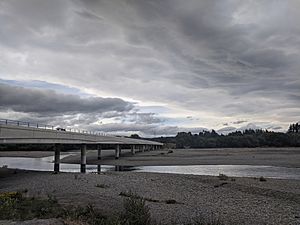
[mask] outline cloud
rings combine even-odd
[[[125,101],[151,105],[163,105],[169,114],[159,115],[152,111],[143,116],[136,116],[138,123],[173,125],[161,118],[170,117],[178,122],[175,126],[181,127],[181,119],[190,116],[194,118],[192,127],[210,127],[214,129],[216,125],[244,118],[247,122],[260,121],[267,121],[275,127],[287,127],[291,121],[299,121],[299,115],[300,65],[300,32],[299,25],[300,17],[298,10],[300,6],[298,0],[276,1],[225,0],[221,2],[206,0],[202,1],[192,0],[185,2],[178,0],[125,1],[59,0],[48,1],[32,0],[1,1],[0,14],[0,79],[15,80],[36,80],[59,85],[68,84],[69,87],[91,96],[102,97],[101,103],[111,96]],[[112,111],[118,111],[119,115],[106,114],[107,118],[118,118],[120,122],[129,123],[134,121],[133,116],[127,116],[117,110]],[[93,102],[98,101],[94,97],[86,101],[88,111],[99,111]],[[71,111],[82,112],[82,106],[76,105],[68,107]],[[29,112],[38,110],[31,107],[13,108]],[[54,113],[55,109],[49,105],[49,113]],[[67,108],[60,104],[62,114]]]
[[[196,128],[193,128],[173,126],[163,126],[155,124],[130,124],[122,123],[124,124],[115,123],[111,123],[109,124],[104,124],[100,126],[92,127],[91,125],[90,129],[97,131],[116,134],[122,134],[126,135],[134,133],[138,133],[140,135],[145,137],[164,136],[173,136],[177,134],[179,132],[187,132],[198,133],[208,129],[200,127]]]
[[[244,123],[249,121],[243,120],[239,120],[237,121],[231,122],[234,124],[239,124]]]
[[[132,103],[123,100],[118,98],[110,98],[92,97],[82,98],[78,96],[74,95],[57,93],[51,90],[39,89],[30,89],[2,84],[0,84],[0,110],[10,110],[18,112],[39,114],[44,116],[53,114],[56,115],[79,113],[96,113],[115,112],[119,112],[130,111],[134,107]]]

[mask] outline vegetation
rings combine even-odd
[[[234,147],[238,148],[247,147],[300,147],[300,127],[297,122],[297,124],[291,124],[289,131],[286,133],[274,132],[266,130],[253,130],[237,131],[230,133],[227,135],[219,134],[213,130],[211,131],[204,131],[197,134],[193,134],[190,132],[180,132],[174,137],[167,137],[153,138],[152,140],[158,141],[164,143],[171,143],[176,144],[176,148],[230,148]]]
[[[58,217],[61,213],[58,206],[59,206],[56,200],[50,197],[46,199],[24,198],[20,192],[9,192],[7,193],[0,194],[0,220],[10,219],[21,220],[27,220],[35,218],[54,218]]]
[[[289,126],[288,133],[300,133],[300,124],[298,123],[294,124],[292,124]]]
[[[262,175],[259,179],[259,181],[264,182],[266,181],[266,177],[265,179]]]
[[[121,218],[123,219],[123,224],[134,225],[152,225],[150,212],[149,207],[147,207],[144,199],[142,198],[137,197],[137,195],[132,195],[132,197],[125,199],[124,204],[125,211]]]
[[[108,217],[103,215],[91,205],[84,207],[74,207],[70,206],[68,207],[60,205],[55,198],[48,196],[49,197],[44,199],[36,198],[28,198],[23,196],[23,193],[19,192],[8,192],[0,194],[0,220],[30,220],[36,218],[42,219],[55,218],[59,218],[63,220],[66,225],[70,224],[93,225],[156,225],[157,223],[151,219],[150,211],[145,199],[131,192],[119,194],[126,197],[124,200],[124,209],[123,213],[115,217],[112,216]],[[200,217],[188,224],[193,225],[221,225],[220,221],[214,219],[206,220],[204,217]],[[178,203],[174,200],[166,200],[165,203],[170,204]]]

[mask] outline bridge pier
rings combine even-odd
[[[102,146],[101,145],[97,145],[98,154],[98,158],[97,156],[98,160],[101,160],[101,154]]]
[[[97,165],[97,173],[100,174],[101,172],[101,165]]]
[[[87,145],[85,144],[81,146],[81,173],[85,173],[86,171],[86,155]]]
[[[134,155],[135,155],[135,152],[136,148],[135,150],[136,146],[135,145],[131,145],[131,154]]]
[[[115,147],[115,159],[118,159],[120,157],[120,153],[121,149],[120,151],[120,146],[118,143]]]
[[[54,161],[54,172],[59,172],[60,170],[60,146],[58,144],[54,144],[54,154],[55,152]]]

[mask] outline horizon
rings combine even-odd
[[[0,1],[0,118],[29,121],[74,129],[78,128],[111,134],[124,135],[138,134],[143,137],[173,136],[180,132],[198,133],[204,130],[214,130],[224,134],[247,129],[260,129],[286,133],[290,124],[300,122],[300,73],[300,16],[300,4],[297,0],[280,1],[248,1],[228,0],[220,2],[207,0],[199,1],[191,0],[187,2],[175,1],[124,1],[120,0],[112,1],[55,0],[51,1],[21,0]]]

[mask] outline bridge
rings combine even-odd
[[[114,146],[115,152],[115,159],[119,158],[121,153],[122,147],[130,146],[132,155],[139,151],[154,150],[161,148],[163,144],[158,142],[151,141],[140,139],[135,139],[115,136],[111,136],[101,133],[92,132],[76,130],[67,130],[46,125],[10,120],[0,120],[0,144],[49,144],[53,145],[54,155],[54,171],[59,173],[60,167],[60,154],[62,146],[71,144],[79,145],[81,150],[81,172],[86,173],[86,153],[87,149],[97,149],[98,153],[98,159],[101,159],[101,152],[104,146],[110,145]]]

